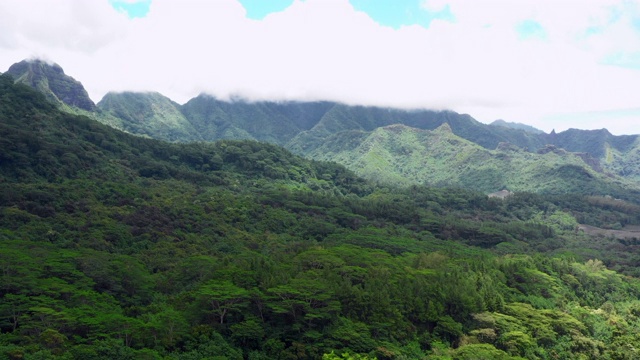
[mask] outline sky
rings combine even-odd
[[[543,130],[590,129],[608,128],[613,134],[640,134],[640,0],[1,0],[0,5],[0,72],[24,58],[38,58],[60,64],[67,74],[82,82],[96,103],[109,91],[157,91],[181,104],[203,92],[222,99],[273,100],[329,100],[352,104],[418,109],[445,109],[468,114],[485,124],[497,119],[528,124]]]

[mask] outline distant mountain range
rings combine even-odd
[[[506,189],[514,191],[605,193],[612,182],[617,187],[640,187],[640,135],[614,136],[606,130],[571,130],[548,134],[527,125],[499,120],[489,125],[478,122],[470,116],[449,111],[405,110],[365,106],[353,106],[332,102],[271,102],[221,101],[204,93],[181,105],[158,93],[109,93],[95,106],[81,84],[64,73],[59,65],[33,60],[14,64],[8,71],[16,80],[39,90],[51,101],[71,111],[80,112],[108,125],[133,134],[175,142],[212,141],[223,139],[248,139],[280,145],[295,153],[314,159],[335,161],[370,179],[385,183],[457,186],[490,192]]]

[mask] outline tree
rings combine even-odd
[[[212,312],[218,317],[220,324],[223,324],[225,319],[229,312],[238,310],[244,306],[246,301],[250,298],[250,293],[245,289],[241,288],[226,280],[222,281],[218,280],[212,280],[198,289],[197,294],[200,298],[207,302],[211,307]]]
[[[277,302],[269,304],[276,313],[291,314],[295,322],[301,314],[310,324],[315,320],[327,320],[339,312],[340,308],[340,303],[335,299],[335,295],[328,282],[320,277],[320,272],[317,270],[310,270],[301,274],[296,278],[292,279],[289,283],[268,289],[269,292],[277,296],[280,300]]]

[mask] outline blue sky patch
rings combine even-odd
[[[518,34],[521,39],[532,39],[530,38],[547,39],[547,34],[545,30],[539,22],[532,20],[526,20],[521,22],[516,26],[516,30]]]
[[[640,70],[640,52],[624,52],[620,51],[609,55],[604,58],[601,63],[607,65],[615,66],[632,69]]]
[[[357,10],[367,13],[373,20],[382,25],[394,28],[411,25],[419,25],[428,28],[432,21],[438,19],[453,21],[454,18],[448,6],[441,10],[436,12],[429,12],[421,6],[422,0],[350,0],[351,5]]]
[[[436,19],[454,21],[455,19],[447,4],[441,11],[429,11],[421,6],[422,0],[350,0],[351,5],[357,10],[365,12],[375,21],[381,25],[396,28],[411,25],[418,25],[428,28],[431,22]],[[282,11],[292,5],[295,0],[238,0],[245,9],[247,18],[261,20],[269,14]],[[113,8],[127,14],[129,18],[138,18],[145,17],[149,11],[150,4],[154,0],[109,0]]]
[[[247,18],[258,20],[262,20],[266,16],[271,13],[276,12],[283,11],[293,3],[293,0],[239,0],[247,12]]]
[[[115,10],[123,12],[127,14],[129,18],[142,18],[146,16],[149,11],[150,5],[152,0],[129,1],[125,0],[110,0],[110,3]]]

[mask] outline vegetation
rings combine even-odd
[[[224,102],[208,96],[198,96],[181,107],[158,94],[126,94],[108,94],[99,104],[101,111],[97,120],[129,132],[172,141],[192,141],[226,139],[250,139],[282,145],[294,152],[314,159],[335,161],[353,170],[359,175],[377,182],[396,185],[428,184],[434,186],[459,186],[489,193],[503,189],[549,193],[584,192],[589,194],[618,196],[627,192],[630,187],[638,190],[637,163],[640,158],[640,142],[636,136],[616,137],[606,132],[585,132],[574,130],[552,135],[499,126],[485,126],[468,117],[449,112],[418,111],[412,112],[366,107],[353,107],[329,103],[268,103]],[[569,152],[555,146],[546,144],[555,144],[579,153]]]
[[[371,132],[344,132],[328,137],[323,144],[308,154],[312,158],[340,163],[364,177],[385,184],[410,185],[415,183],[434,186],[456,186],[490,193],[505,189],[512,191],[526,191],[546,194],[579,193],[593,195],[607,195],[626,198],[636,198],[640,195],[638,183],[604,174],[593,168],[579,155],[562,150],[550,145],[535,154],[504,142],[494,150],[489,150],[455,135],[446,123],[434,131],[421,130],[402,125],[394,125],[378,128]]]
[[[119,124],[122,130],[136,134],[152,135],[156,138],[169,141],[174,141],[186,138],[201,139],[195,129],[179,110],[179,105],[158,93],[142,93],[124,92],[122,93],[109,93],[98,103],[98,107],[102,110],[100,114],[103,118],[113,118],[111,122]]]
[[[328,102],[248,102],[242,99],[223,101],[202,94],[181,106],[158,93],[108,93],[96,107],[88,97],[81,84],[65,74],[60,67],[36,60],[19,62],[8,70],[17,80],[37,89],[66,111],[87,116],[121,130],[147,137],[178,142],[209,141],[224,139],[240,139],[261,141],[283,146],[293,152],[320,160],[335,161],[374,181],[390,184],[419,184],[461,186],[491,193],[505,188],[520,191],[571,193],[579,189],[594,195],[626,194],[629,181],[637,191],[640,181],[640,137],[636,135],[614,136],[605,129],[588,131],[572,129],[559,133],[547,134],[525,125],[497,121],[491,125],[482,124],[469,116],[448,111],[406,110],[346,105]],[[451,131],[448,148],[465,148],[461,155],[453,159],[437,157],[431,150],[443,143],[431,144],[433,137],[425,135],[425,130],[432,131],[446,125]],[[416,133],[404,139],[415,141],[404,144],[390,141],[381,135],[397,124],[406,126],[402,133]],[[437,166],[452,162],[456,165],[454,173],[449,166]],[[394,166],[381,167],[388,163]]]
[[[490,125],[495,126],[499,126],[516,129],[520,129],[523,130],[537,134],[543,134],[544,132],[532,126],[520,123],[510,122],[508,122],[504,120],[499,119],[492,122]]]
[[[612,228],[640,224],[639,202],[596,196],[517,193],[501,201],[467,190],[423,187],[385,188],[363,180],[338,164],[306,160],[274,145],[247,141],[224,141],[213,143],[171,144],[124,134],[87,118],[60,112],[39,94],[0,75],[0,327],[0,359],[479,359],[636,359],[640,314],[637,241],[589,236],[577,231],[577,222]]]
[[[605,130],[587,131],[573,129],[560,133],[547,134],[517,125],[499,126],[484,125],[467,116],[445,111],[441,112],[424,110],[409,111],[359,106],[349,106],[327,102],[307,103],[285,102],[262,102],[250,103],[241,100],[226,102],[202,94],[181,106],[157,94],[129,94],[117,96],[108,95],[98,104],[101,111],[96,117],[100,121],[132,133],[170,141],[210,141],[222,139],[249,139],[281,145],[294,152],[320,160],[326,160],[330,154],[338,154],[332,159],[371,179],[385,179],[397,184],[397,177],[418,185],[429,178],[420,173],[425,168],[421,163],[404,163],[396,174],[381,170],[375,160],[363,159],[360,154],[354,151],[367,136],[368,147],[378,151],[392,153],[399,150],[392,144],[373,140],[392,125],[399,124],[416,133],[417,140],[427,142],[409,143],[409,147],[433,147],[423,130],[434,130],[446,124],[456,138],[451,138],[449,142],[469,143],[485,154],[495,151],[490,169],[477,169],[477,163],[470,163],[459,157],[455,160],[463,167],[471,167],[459,178],[472,180],[467,183],[453,182],[462,186],[481,184],[478,190],[493,192],[500,188],[488,188],[495,183],[496,173],[501,173],[502,168],[514,170],[510,152],[518,150],[517,169],[526,171],[527,179],[511,179],[512,190],[530,190],[539,188],[546,183],[526,167],[535,167],[542,154],[555,159],[543,159],[553,168],[560,168],[564,165],[577,165],[580,172],[595,172],[602,177],[622,177],[637,183],[640,178],[640,140],[637,135],[613,136]],[[429,172],[437,177],[447,177],[449,172],[436,167]],[[562,188],[562,180],[552,186],[563,192],[575,191],[575,187]],[[420,150],[416,156],[431,159],[434,154]],[[359,166],[370,167],[370,171],[363,172]],[[573,173],[563,174],[558,176],[575,177]],[[551,173],[542,175],[546,178],[557,176]]]
[[[222,139],[249,139],[283,145],[299,133],[308,130],[313,127],[334,104],[327,102],[281,102],[258,102],[250,103],[240,100],[230,102],[222,101],[206,95],[201,95],[192,99],[182,106],[181,110],[201,135],[203,140],[212,141]],[[186,141],[190,139],[182,139]]]
[[[12,65],[8,70],[6,74],[13,76],[16,81],[27,85],[38,90],[46,96],[48,100],[56,104],[69,108],[76,108],[84,111],[91,112],[96,110],[96,106],[90,98],[81,83],[71,77],[66,75],[61,67],[56,64],[49,64],[42,60],[24,60],[20,62]]]

